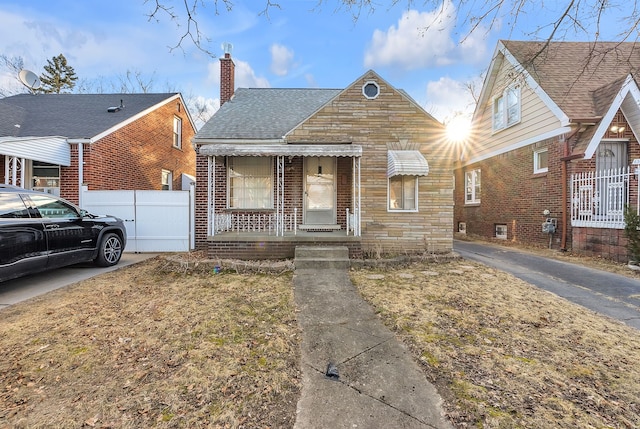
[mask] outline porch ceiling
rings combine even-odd
[[[212,144],[204,145],[199,148],[200,155],[222,156],[308,156],[361,157],[363,148],[359,145],[343,144],[288,144],[258,145],[243,143],[237,144]]]

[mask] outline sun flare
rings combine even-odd
[[[460,142],[468,140],[470,134],[471,128],[471,123],[470,119],[462,116],[455,116],[446,126],[446,131],[447,137],[450,141],[455,142]]]

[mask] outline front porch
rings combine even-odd
[[[278,259],[293,258],[298,245],[348,246],[351,258],[360,258],[362,254],[360,219],[360,165],[361,147],[353,145],[278,145],[254,146],[221,144],[200,147],[200,155],[207,155],[207,254],[211,258],[256,259]],[[257,165],[264,165],[260,171]]]

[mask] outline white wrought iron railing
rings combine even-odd
[[[629,204],[630,194],[630,183],[631,173],[628,167],[600,171],[591,171],[578,173],[571,175],[571,225],[575,227],[591,227],[615,229],[623,229],[625,224],[624,219],[624,207]]]
[[[258,233],[278,236],[287,233],[297,234],[299,228],[298,217],[298,209],[294,209],[294,213],[279,215],[272,213],[213,213],[212,218],[213,227],[212,230],[213,234],[232,232],[243,233]],[[347,208],[346,213],[347,223],[345,232],[349,235],[360,236],[360,228],[359,215],[358,211],[351,212]]]

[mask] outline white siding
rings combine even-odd
[[[476,118],[474,134],[473,151],[467,154],[467,161],[475,159],[488,157],[495,153],[503,153],[513,146],[525,141],[533,141],[546,139],[548,135],[561,127],[561,122],[520,76],[512,77],[513,70],[509,62],[503,61],[497,73],[494,86],[484,106],[479,106]],[[492,128],[492,120],[493,102],[495,97],[502,94],[506,87],[517,82],[521,87],[521,118],[520,122],[510,127],[494,132]]]

